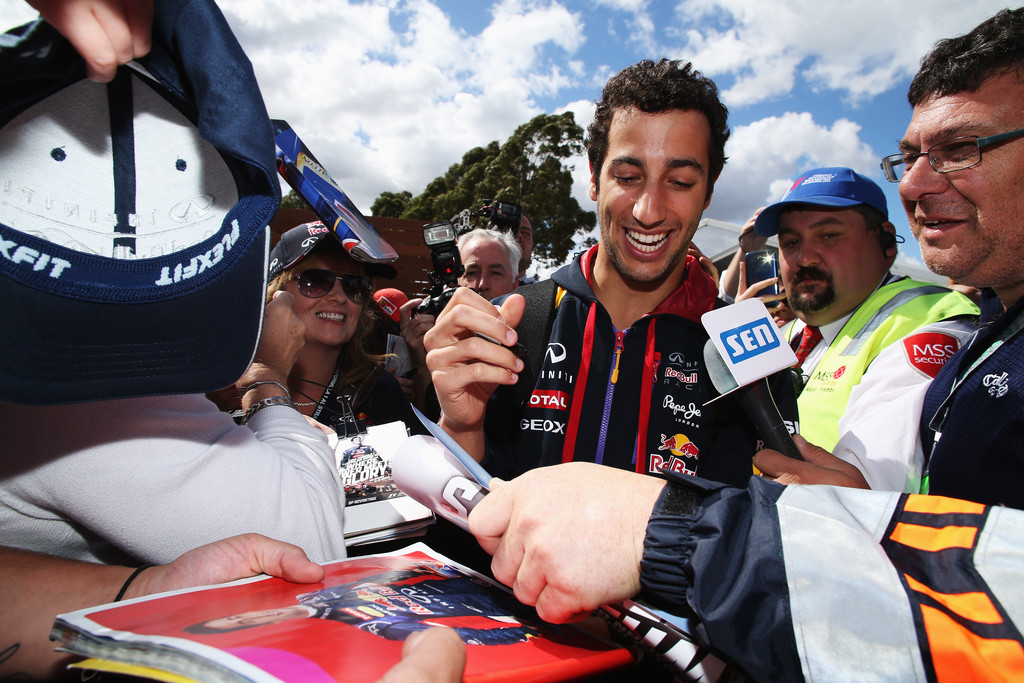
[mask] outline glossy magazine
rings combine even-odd
[[[301,681],[306,682],[375,681],[398,661],[405,636],[433,625],[455,628],[468,646],[465,681],[555,681],[572,679],[627,665],[634,661],[630,651],[568,625],[550,625],[539,619],[533,609],[518,603],[506,589],[418,543],[395,553],[356,558],[328,564],[325,580],[317,584],[298,584],[266,577],[151,596],[59,616],[51,634],[68,650],[87,656],[134,664],[206,681]],[[238,618],[250,612],[269,616]]]

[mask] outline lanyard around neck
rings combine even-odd
[[[312,416],[314,420],[318,418],[326,406],[333,392],[333,390],[339,379],[340,375],[340,369],[336,367],[334,373],[323,394]]]

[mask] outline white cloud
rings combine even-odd
[[[710,77],[732,75],[737,81],[722,94],[729,106],[740,106],[787,95],[800,78],[813,88],[839,91],[847,101],[856,103],[884,91],[916,71],[921,57],[937,39],[960,34],[1006,5],[1003,0],[981,0],[967,4],[958,0],[919,0],[912,2],[893,2],[889,0],[817,0],[813,5],[799,0],[681,0],[676,9],[676,23],[666,33],[677,41],[673,52],[682,53]]]
[[[367,212],[374,198],[383,190],[417,192],[473,147],[504,140],[518,126],[545,110],[536,101],[553,97],[568,88],[590,85],[592,73],[576,55],[585,41],[583,18],[558,1],[501,0],[490,7],[488,24],[470,33],[452,24],[452,13],[433,0],[370,0],[365,2],[305,0],[278,0],[218,0],[218,4],[252,62],[271,117],[286,119],[360,208]],[[11,25],[32,19],[36,12],[21,0],[0,0],[3,15]]]
[[[588,194],[590,177],[588,157],[584,154],[567,161],[573,168],[573,195],[582,207],[587,208],[593,203],[589,198]],[[589,100],[579,100],[560,108],[554,113],[558,114],[568,111],[572,111],[576,124],[585,130],[593,120],[595,111],[594,102]]]
[[[605,7],[610,9],[632,13],[636,14],[645,12],[647,8],[648,4],[647,0],[594,0],[593,5]]]
[[[900,3],[889,0],[819,0],[811,7],[799,0],[678,0],[675,7],[645,0],[485,0],[471,12],[454,0],[217,0],[255,67],[271,116],[288,120],[364,213],[381,191],[419,191],[471,148],[505,138],[537,113],[571,110],[582,127],[589,123],[602,86],[618,69],[643,57],[671,56],[690,60],[718,82],[735,121],[769,112],[776,115],[733,127],[728,163],[707,216],[741,223],[755,207],[780,195],[797,172],[816,165],[848,165],[877,178],[877,155],[864,140],[883,146],[900,133],[886,125],[887,140],[880,140],[864,106],[823,114],[817,108],[840,98],[855,106],[899,82],[902,86],[936,39],[961,34],[1003,5],[1003,0],[909,0]],[[36,13],[22,0],[0,0],[0,14],[10,26],[32,19]],[[594,208],[587,194],[589,173],[584,156],[574,161],[574,195],[584,208]],[[742,108],[761,101],[777,103],[757,110]]]
[[[609,35],[613,35],[622,39],[616,27],[617,14],[625,14],[625,41],[636,48],[639,53],[649,56],[659,52],[655,23],[650,14],[648,0],[593,0],[590,4],[597,7],[603,7],[616,13],[606,17],[606,29]]]
[[[860,137],[860,125],[847,119],[839,119],[829,126],[815,122],[812,114],[791,112],[775,117],[770,117],[734,129],[726,148],[728,160],[706,215],[718,219],[742,224],[756,208],[777,199],[789,188],[797,174],[810,168],[826,166],[848,166],[870,177],[879,176],[878,156]]]
[[[535,99],[553,95],[579,81],[585,69],[571,58],[584,42],[582,19],[559,4],[505,0],[492,6],[489,24],[473,36],[452,25],[449,15],[429,0],[321,3],[308,0],[295,12],[273,11],[274,0],[221,0],[220,5],[253,63],[272,117],[287,119],[357,205],[366,213],[381,190],[417,192],[473,147],[504,139],[519,125],[542,112]]]

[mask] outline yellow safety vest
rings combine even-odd
[[[868,366],[884,348],[924,326],[953,317],[978,314],[978,307],[965,296],[948,288],[904,278],[880,287],[862,303],[843,327],[809,377],[798,399],[800,433],[810,442],[832,451],[839,439],[838,423],[845,411],[853,387],[859,383]],[[907,425],[907,429],[916,429],[917,425]]]

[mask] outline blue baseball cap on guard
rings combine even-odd
[[[806,205],[841,208],[863,205],[871,206],[880,212],[888,220],[887,203],[883,191],[875,182],[847,167],[825,167],[811,170],[801,175],[779,201],[770,205],[759,214],[755,222],[754,229],[757,234],[767,237],[777,234],[779,229],[778,220],[779,214],[795,205]]]
[[[39,20],[0,37],[0,207],[0,400],[29,404],[57,404],[152,395],[207,392],[236,382],[254,357],[263,318],[270,222],[280,201],[271,124],[249,62],[213,0],[161,0],[154,4],[152,53],[121,69],[110,84],[86,81],[83,59],[53,28]]]

